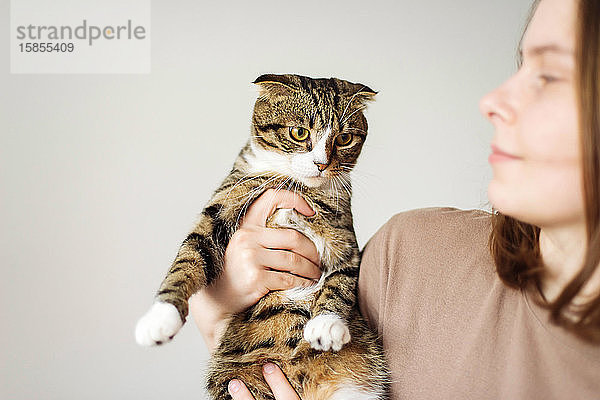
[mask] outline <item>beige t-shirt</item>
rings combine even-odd
[[[587,343],[549,321],[549,313],[532,301],[532,293],[511,288],[503,284],[497,275],[487,244],[491,227],[489,213],[477,210],[465,211],[448,208],[432,208],[405,212],[395,216],[381,228],[365,246],[359,281],[359,297],[361,309],[374,329],[380,333],[392,372],[392,399],[600,399],[600,346]]]

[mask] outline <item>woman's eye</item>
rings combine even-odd
[[[542,83],[546,84],[554,82],[558,80],[558,78],[552,76],[546,75],[542,75],[538,76],[538,78]]]
[[[342,146],[348,145],[352,140],[353,136],[353,135],[349,133],[343,133],[339,135],[338,135],[335,140],[337,145]]]
[[[290,137],[296,141],[300,141],[298,142],[305,141],[309,136],[309,130],[301,127],[290,127],[289,130]]]

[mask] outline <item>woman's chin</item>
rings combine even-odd
[[[504,214],[509,214],[511,209],[510,204],[510,191],[507,191],[505,187],[497,180],[493,179],[489,182],[487,193],[488,199],[494,210],[498,211]]]
[[[520,191],[518,187],[509,187],[496,180],[492,180],[488,187],[488,199],[494,210],[495,210],[503,214],[527,223],[536,224],[538,221],[534,218],[539,212],[540,207],[535,207],[539,210],[532,210],[527,201],[522,200],[527,196],[520,196]]]

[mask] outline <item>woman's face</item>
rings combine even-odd
[[[489,158],[493,171],[493,178],[489,185],[488,196],[495,209],[522,221],[544,227],[583,223],[584,219],[581,158],[575,85],[575,51],[576,0],[542,0],[525,34],[522,45],[523,63],[520,69],[499,87],[480,100],[480,111],[494,124],[495,132],[492,142],[492,153]]]

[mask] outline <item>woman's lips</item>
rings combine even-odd
[[[493,145],[491,147],[492,152],[489,157],[488,160],[490,164],[494,163],[508,161],[517,160],[520,158],[518,157],[500,150],[497,146]]]

